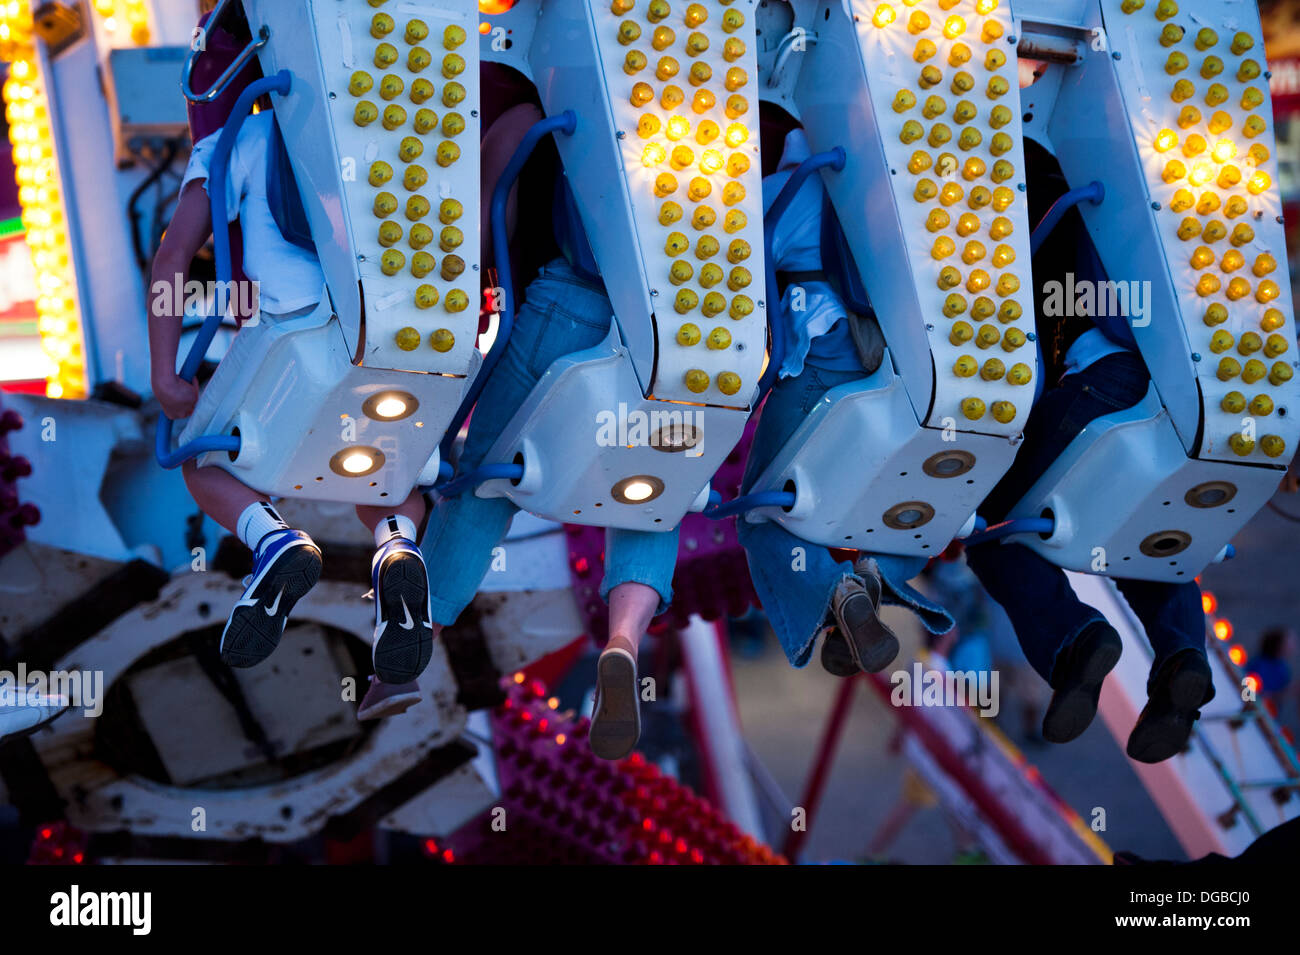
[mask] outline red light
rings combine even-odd
[[[1211,614],[1215,612],[1217,608],[1217,601],[1212,593],[1206,592],[1202,594],[1202,603],[1204,614]]]
[[[505,13],[511,10],[515,4],[515,0],[479,0],[478,6],[480,13],[487,15],[496,15]]]
[[[436,841],[433,839],[427,839],[424,844],[425,851],[430,855],[437,855],[438,851],[438,847]]]
[[[84,862],[84,854],[79,852],[73,856],[74,863],[79,865]]]
[[[590,566],[588,559],[585,557],[579,557],[574,562],[573,566],[576,573],[580,576],[585,576],[589,572]]]
[[[1232,638],[1233,628],[1229,621],[1221,619],[1215,621],[1213,625],[1213,631],[1216,638],[1222,641],[1226,641]]]
[[[655,821],[651,817],[647,817],[642,820],[642,828],[647,832],[653,832],[656,827]]]
[[[455,861],[453,850],[449,848],[443,851],[442,856],[446,863],[451,864]]]
[[[1243,647],[1239,645],[1233,645],[1229,651],[1229,657],[1236,666],[1243,666],[1247,659],[1247,654]]]
[[[53,834],[53,829],[46,827],[48,828],[43,828],[40,832],[40,836],[42,840],[47,840],[51,839]]]
[[[1252,673],[1247,675],[1246,682],[1250,687],[1253,692],[1257,694],[1260,690],[1262,686],[1262,679],[1256,674]]]

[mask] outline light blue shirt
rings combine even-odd
[[[1112,341],[1099,329],[1091,328],[1080,335],[1068,349],[1065,358],[1065,375],[1081,372],[1102,358],[1112,354],[1124,352],[1128,350]]]
[[[781,312],[786,325],[786,353],[778,376],[783,378],[794,377],[802,372],[812,340],[827,333],[846,313],[843,303],[830,285],[821,281],[811,281],[787,288],[781,303]],[[783,271],[821,271],[821,215],[823,188],[819,177],[813,174],[802,184],[774,232],[771,252],[775,269]],[[763,180],[764,211],[768,211],[795,168],[811,155],[804,132],[797,129],[787,135],[778,171]]]

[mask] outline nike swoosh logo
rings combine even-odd
[[[284,591],[283,588],[278,593],[273,603],[265,611],[268,616],[273,617],[277,613],[278,607]]]
[[[414,625],[414,621],[408,606],[407,606],[404,597],[401,601],[405,615],[405,619],[400,625],[404,630],[408,630],[412,629]]]

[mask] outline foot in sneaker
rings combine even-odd
[[[597,666],[596,692],[591,725],[589,731],[589,744],[593,754],[604,760],[619,760],[630,754],[638,741],[640,728],[637,672],[635,655],[627,649],[616,645],[607,647],[600,655]]]
[[[431,659],[434,635],[427,572],[420,550],[414,543],[404,537],[394,537],[379,547],[372,562],[372,581],[376,610],[372,657],[375,674],[382,683],[400,685],[412,682],[424,671]]]
[[[371,675],[369,688],[358,709],[357,716],[358,721],[375,720],[399,714],[419,703],[421,698],[418,683],[414,681],[398,685],[388,684]]]
[[[843,678],[854,676],[861,671],[853,657],[847,642],[838,627],[830,627],[824,636],[821,653],[821,664],[825,670],[835,676]]]
[[[29,734],[50,723],[69,708],[68,697],[40,693],[28,687],[21,687],[16,689],[0,690],[0,740],[13,736]]]
[[[870,673],[878,672],[890,664],[898,654],[900,647],[898,639],[878,616],[883,586],[878,574],[872,566],[862,576],[862,582],[850,577],[843,577],[832,598],[832,611],[840,631],[845,637],[850,653],[860,669]]]
[[[1055,743],[1066,743],[1080,736],[1095,718],[1102,684],[1121,656],[1122,642],[1117,632],[1104,621],[1094,621],[1086,626],[1075,639],[1059,654],[1053,673],[1054,693],[1043,718],[1042,733],[1044,740]]]
[[[258,543],[253,574],[245,580],[245,590],[232,610],[221,639],[220,652],[222,661],[233,667],[251,667],[265,660],[276,648],[293,607],[319,580],[322,568],[321,552],[307,534],[299,530],[286,529],[268,534]]]
[[[1180,753],[1185,747],[1200,714],[1198,709],[1212,697],[1212,672],[1204,653],[1195,649],[1187,649],[1176,654],[1167,661],[1153,680],[1148,693],[1148,702],[1140,714],[1127,743],[1126,752],[1132,759],[1146,763],[1158,763]]]

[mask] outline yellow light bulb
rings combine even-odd
[[[894,22],[896,18],[896,13],[894,8],[891,4],[885,3],[881,3],[877,7],[872,18],[872,23],[878,28],[882,28],[886,27]]]

